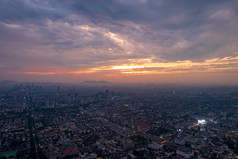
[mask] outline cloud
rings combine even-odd
[[[236,69],[237,56],[238,44],[238,34],[237,30],[238,24],[238,4],[234,1],[224,1],[220,0],[214,1],[205,1],[197,0],[193,1],[185,0],[172,2],[164,0],[132,0],[128,1],[120,0],[94,0],[90,1],[56,0],[49,1],[45,0],[2,0],[0,3],[0,70],[7,72],[24,72],[29,74],[46,73],[46,75],[51,75],[60,74],[60,70],[65,73],[70,72],[86,73],[97,68],[108,68],[116,66],[123,67],[128,67],[134,64],[140,67],[149,63],[153,65],[160,63],[171,64],[180,61],[189,61],[194,64],[199,63],[208,63],[208,59],[218,59],[229,58],[234,61],[224,61],[224,64],[217,64],[209,65],[209,69],[217,71],[223,69]],[[151,71],[156,72],[161,71],[168,72],[179,71],[183,72],[189,69],[197,71],[205,69],[207,65],[197,65],[190,68],[179,67],[177,65],[170,68],[158,67],[135,68],[134,72],[147,74]],[[122,73],[118,69],[115,73]],[[50,67],[53,70],[45,70]],[[104,69],[104,72],[109,71]]]

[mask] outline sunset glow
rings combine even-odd
[[[174,76],[181,80],[191,78],[190,82],[199,83],[203,83],[207,81],[200,81],[193,75],[196,73],[203,79],[208,79],[216,83],[220,83],[222,78],[224,83],[237,84],[238,78],[238,34],[237,30],[238,24],[236,8],[231,2],[208,3],[205,5],[202,1],[196,5],[190,2],[176,2],[170,3],[163,1],[153,4],[149,1],[112,1],[109,3],[104,3],[100,0],[91,2],[89,6],[86,2],[65,2],[54,4],[55,2],[20,1],[16,0],[16,5],[10,5],[8,1],[3,1],[0,7],[0,31],[1,35],[0,40],[0,73],[2,74],[0,80],[40,81],[77,82],[81,82],[85,80],[103,80],[113,82],[129,82],[158,83],[171,82],[176,83]],[[199,11],[197,19],[200,19],[195,24],[193,15],[195,11]],[[167,12],[166,7],[171,8],[170,14],[165,14]],[[175,13],[175,8],[180,11]],[[27,13],[32,12],[32,17]],[[82,5],[86,8],[78,7]]]

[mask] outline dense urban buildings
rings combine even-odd
[[[234,158],[238,158],[238,87],[224,86],[215,86],[203,87],[199,86],[153,85],[116,85],[108,83],[103,83],[88,82],[78,85],[43,83],[18,83],[5,81],[0,93],[0,121],[1,125],[0,138],[0,154],[1,158],[35,158],[39,159],[76,158],[83,158],[87,159],[94,158],[145,158],[164,159],[168,158],[175,159],[179,158],[202,159],[215,158],[219,159]]]

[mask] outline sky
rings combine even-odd
[[[238,0],[232,0],[109,0],[0,0],[0,80],[51,82],[68,82],[72,83],[86,81],[107,81],[115,83],[177,83],[224,84],[238,84]]]

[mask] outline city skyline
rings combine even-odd
[[[15,0],[11,1],[3,0],[0,4],[0,80],[32,81],[45,82],[67,82],[72,83],[86,81],[107,81],[115,83],[186,83],[191,84],[195,83],[202,84],[238,84],[238,5],[237,1],[214,1],[191,1],[187,0],[177,1],[132,0],[108,1],[104,0],[90,1],[69,1],[55,0],[51,1],[25,0]]]

